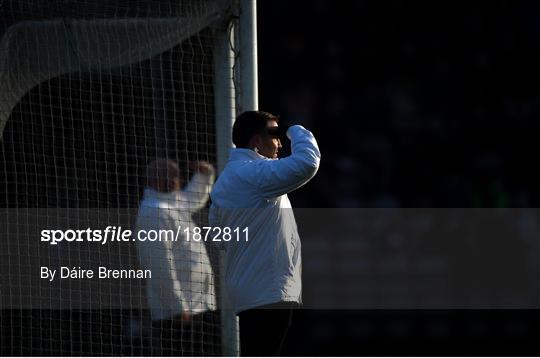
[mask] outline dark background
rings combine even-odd
[[[538,174],[534,164],[538,148],[537,133],[540,108],[538,56],[540,42],[539,5],[506,1],[465,3],[455,2],[365,1],[338,2],[321,0],[308,2],[259,2],[259,53],[260,107],[311,128],[318,138],[323,154],[321,169],[310,185],[294,196],[297,205],[312,207],[537,207],[539,199],[537,187]]]
[[[540,26],[540,8],[537,4],[508,1],[478,2],[351,1],[341,2],[326,0],[295,2],[278,0],[258,3],[260,109],[279,114],[284,120],[302,124],[315,133],[322,152],[321,167],[316,177],[302,189],[290,195],[294,207],[459,207],[537,207],[540,199],[537,187],[538,119],[540,112],[539,68]],[[504,355],[539,354],[533,342],[540,326],[536,310],[466,310],[434,311],[425,310],[327,311],[304,310],[297,314],[284,354],[333,355]],[[478,253],[491,251],[488,243]]]

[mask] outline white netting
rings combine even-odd
[[[136,232],[137,214],[147,183],[147,165],[158,158],[167,158],[178,164],[180,174],[188,183],[198,171],[190,163],[206,161],[216,165],[215,80],[214,48],[217,28],[226,29],[223,24],[230,15],[230,1],[109,0],[0,1],[0,209],[1,240],[0,244],[1,292],[0,321],[2,334],[0,343],[2,355],[36,354],[41,355],[84,355],[221,354],[219,315],[209,310],[191,312],[191,319],[182,321],[176,314],[171,324],[162,316],[158,328],[149,307],[147,290],[149,279],[55,279],[51,281],[41,278],[41,268],[82,267],[97,270],[103,266],[113,269],[143,269],[138,242],[107,243],[67,242],[51,245],[40,240],[40,231],[46,229],[102,229],[115,225]],[[205,295],[219,295],[217,258],[213,249],[202,244],[190,246],[193,270],[203,270],[205,274],[189,274],[192,280],[209,280],[203,294],[185,293],[193,287],[202,288],[200,282],[176,287],[189,300],[202,300]],[[193,214],[194,224],[201,225],[206,222],[206,213],[204,207]],[[204,193],[198,193],[197,201],[206,201]],[[154,250],[170,250],[165,246]]]

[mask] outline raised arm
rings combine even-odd
[[[269,160],[259,161],[255,162],[256,168],[251,177],[262,194],[266,198],[276,197],[290,192],[300,187],[310,180],[316,173],[318,169],[321,157],[318,145],[312,133],[300,125],[290,126],[287,132],[287,135],[291,141],[291,148],[292,154],[285,158],[278,160]]]
[[[212,165],[206,162],[197,162],[191,167],[197,171],[187,185],[182,193],[182,197],[186,202],[186,206],[190,212],[194,212],[203,208],[208,200],[209,196],[215,177],[215,171]]]

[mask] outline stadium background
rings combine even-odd
[[[259,2],[259,69],[260,107],[312,128],[320,143],[323,159],[319,174],[301,190],[290,195],[293,205],[303,207],[361,207],[450,208],[537,207],[540,199],[537,187],[538,175],[535,164],[539,148],[538,134],[540,107],[539,77],[540,11],[538,4],[507,1],[465,3],[455,2],[364,1],[341,2],[319,0],[308,2]],[[299,312],[284,354],[334,355],[349,354],[361,355],[518,354],[539,352],[531,345],[540,328],[537,310],[373,311],[308,311]],[[506,247],[508,256],[533,249],[516,240],[515,246]],[[386,247],[389,256],[395,248],[390,241]],[[489,238],[485,238],[484,251],[490,251]]]

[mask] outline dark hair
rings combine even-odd
[[[274,121],[278,122],[279,117],[267,112],[261,111],[246,111],[238,116],[233,126],[232,135],[232,140],[237,148],[247,148],[249,141],[253,135],[264,133],[264,129],[266,128],[269,121]]]

